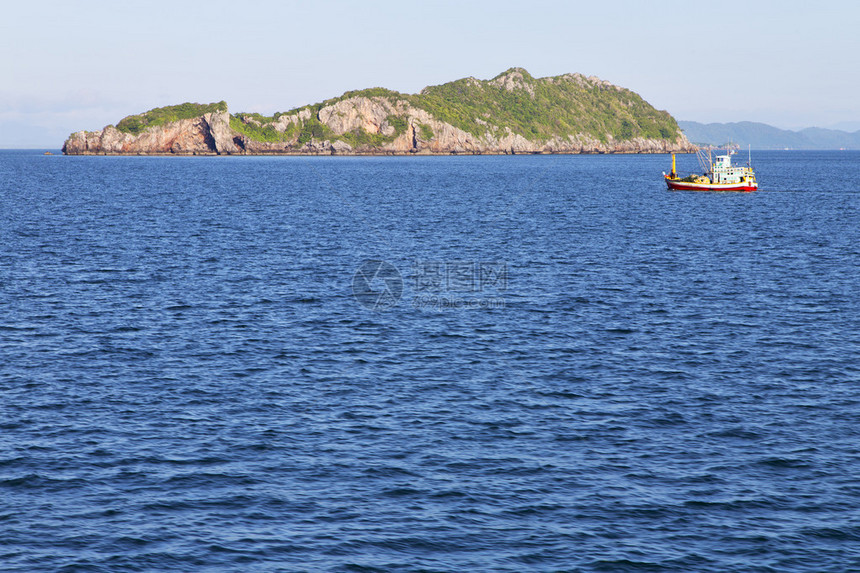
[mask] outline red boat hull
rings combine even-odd
[[[753,186],[746,183],[732,184],[712,184],[698,183],[682,182],[678,180],[672,180],[667,178],[666,182],[669,190],[697,191],[718,191],[741,192],[751,192],[757,190],[757,186]]]

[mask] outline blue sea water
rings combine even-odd
[[[761,191],[750,194],[669,193],[661,180],[668,156],[548,156],[367,158],[210,158],[66,157],[6,151],[0,162],[0,571],[860,571],[860,191],[855,178],[860,154],[851,152],[765,152],[754,155]],[[678,168],[694,169],[693,157],[683,156]]]

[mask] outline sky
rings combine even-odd
[[[811,126],[860,129],[860,3],[851,1],[802,1],[692,2],[688,0],[592,1],[507,0],[481,1],[318,1],[134,0],[5,0],[0,10],[0,148],[59,147],[71,131],[99,129],[130,114],[187,101],[204,103],[226,100],[231,110],[270,114],[333,97],[349,90],[380,86],[412,94],[425,87],[469,76],[488,79],[513,66],[523,67],[536,77],[575,72],[596,76],[639,93],[656,108],[668,110],[676,119],[706,122],[758,121],[793,130]]]

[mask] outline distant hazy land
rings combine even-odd
[[[812,127],[797,131],[780,129],[763,123],[749,122],[725,123],[712,123],[706,124],[690,121],[678,121],[679,126],[692,143],[700,145],[722,145],[730,142],[738,144],[742,147],[750,146],[756,149],[804,149],[808,150],[843,149],[860,149],[860,131],[850,132],[839,130]]]

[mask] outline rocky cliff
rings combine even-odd
[[[90,132],[82,131],[74,133],[68,138],[63,147],[63,152],[70,155],[93,154],[171,154],[184,155],[207,154],[231,154],[239,151],[233,140],[234,135],[229,125],[230,117],[227,111],[205,113],[198,117],[177,120],[161,125],[147,128],[138,134],[124,132],[113,126],[107,126],[103,130]]]
[[[593,77],[571,74],[547,78],[533,78],[525,70],[514,68],[488,81],[469,78],[423,89],[418,95],[403,94],[379,88],[347,93],[343,96],[269,117],[247,113],[230,114],[224,102],[206,105],[190,104],[155,109],[94,132],[73,133],[62,148],[65,154],[166,154],[193,155],[254,154],[506,154],[529,153],[649,153],[686,152],[694,150],[669,114],[655,109],[635,93]]]

